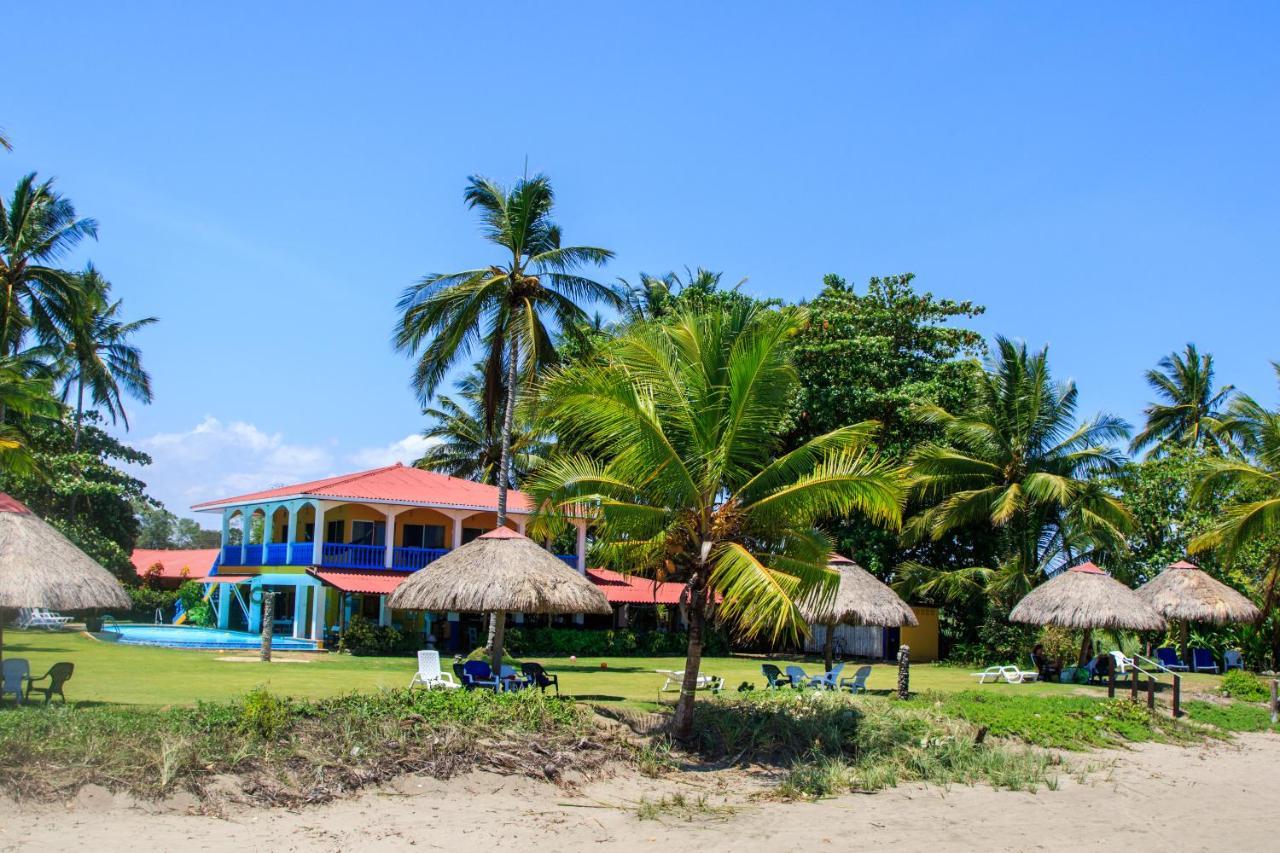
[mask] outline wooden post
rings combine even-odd
[[[1135,667],[1131,670],[1131,700],[1136,702],[1138,697],[1138,669],[1135,662]]]
[[[899,699],[906,700],[909,694],[909,645],[900,645],[898,653],[898,674],[897,693]]]
[[[1280,680],[1273,679],[1271,682],[1271,694],[1270,703],[1271,721],[1273,725],[1280,721]]]
[[[272,592],[263,592],[263,615],[261,631],[261,644],[260,659],[264,662],[271,662],[274,615],[275,608],[274,603],[276,594]]]
[[[1173,716],[1175,719],[1181,716],[1181,676],[1175,674],[1173,677],[1173,685],[1172,706]]]
[[[1115,699],[1116,689],[1116,676],[1114,660],[1112,658],[1112,664],[1109,669],[1108,684],[1108,699]]]
[[[1147,702],[1149,710],[1154,711],[1155,705],[1155,692],[1154,688],[1155,682],[1154,676],[1149,675],[1147,681]]]

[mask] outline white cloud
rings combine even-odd
[[[359,449],[347,458],[357,468],[372,468],[395,464],[397,462],[411,464],[419,458],[429,446],[439,443],[439,439],[428,439],[419,434],[411,434],[386,446]]]

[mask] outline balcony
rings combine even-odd
[[[314,543],[310,542],[251,544],[247,546],[229,545],[222,547],[221,567],[290,566],[311,566],[316,564],[314,558]],[[377,570],[385,568],[386,551],[385,546],[347,543],[323,543],[321,550],[320,567]],[[392,571],[417,571],[447,553],[447,548],[395,547],[392,552]],[[569,556],[568,561],[573,565],[573,558]]]

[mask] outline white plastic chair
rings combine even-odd
[[[417,653],[418,669],[411,680],[409,687],[420,685],[429,689],[439,687],[450,689],[460,688],[452,673],[441,672],[440,661],[438,650],[421,650]]]
[[[852,677],[847,678],[840,680],[840,687],[849,689],[851,693],[866,692],[866,680],[872,672],[872,667],[868,665],[864,665],[858,669]]]
[[[811,677],[809,682],[811,686],[833,690],[837,689],[839,678],[845,664],[842,662],[835,665],[832,670],[822,675],[818,675]]]
[[[803,668],[795,665],[786,666],[784,671],[790,680],[793,687],[799,688],[810,685],[811,677],[805,672]]]
[[[665,676],[665,680],[659,692],[663,692],[673,689],[680,689],[683,683],[684,671],[660,670],[654,671]],[[696,682],[695,689],[701,689],[708,688],[717,693],[723,689],[724,677],[699,673]]]
[[[0,678],[0,700],[6,694],[13,693],[17,703],[21,705],[24,701],[24,694],[25,684],[30,674],[30,668],[28,660],[19,658],[8,658],[3,661],[2,674]]]
[[[1114,670],[1117,677],[1128,674],[1135,665],[1134,659],[1125,657],[1121,651],[1114,650],[1109,653],[1114,660]]]
[[[1014,666],[989,666],[985,671],[972,673],[971,676],[978,677],[980,684],[987,683],[988,679],[994,682],[1004,681],[1010,684],[1019,684],[1033,682],[1038,678],[1038,673],[1027,671],[1023,671]]]

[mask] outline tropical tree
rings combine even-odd
[[[69,302],[77,285],[74,275],[54,265],[86,237],[96,237],[97,224],[91,219],[79,218],[72,204],[54,190],[52,181],[38,183],[33,172],[21,179],[7,202],[0,198],[0,354],[15,354],[20,347],[26,331],[33,324],[46,328],[56,326],[56,304]]]
[[[585,246],[561,246],[561,230],[553,221],[554,192],[545,175],[519,181],[509,190],[487,179],[471,176],[464,196],[467,206],[479,212],[487,239],[505,252],[502,260],[492,265],[445,274],[431,273],[405,291],[398,304],[401,317],[395,332],[396,347],[418,358],[412,384],[425,405],[433,396],[449,369],[475,347],[483,349],[484,378],[481,405],[487,425],[500,421],[498,524],[506,523],[508,485],[511,481],[511,449],[519,376],[531,380],[558,359],[552,331],[572,335],[587,318],[580,301],[599,301],[620,308],[622,300],[612,288],[578,274],[583,267],[602,265],[614,255],[607,249]]]
[[[77,276],[76,287],[57,297],[52,328],[36,330],[55,345],[63,370],[61,393],[64,404],[75,393],[75,426],[74,449],[79,449],[86,390],[95,407],[105,411],[114,424],[119,419],[128,428],[128,418],[122,402],[125,393],[146,405],[152,401],[151,378],[142,365],[141,351],[129,340],[140,330],[158,321],[154,316],[132,321],[121,320],[122,300],[110,300],[111,285],[91,263]]]
[[[1124,459],[1111,442],[1129,435],[1124,421],[1103,414],[1082,423],[1077,422],[1078,392],[1073,382],[1055,382],[1049,370],[1047,348],[1031,355],[1025,345],[997,337],[995,357],[978,380],[971,407],[956,415],[934,404],[916,407],[915,417],[942,430],[942,440],[923,443],[910,454],[912,495],[926,507],[906,522],[905,540],[940,539],[966,529],[989,528],[999,532],[997,565],[932,571],[921,565],[905,565],[900,590],[949,598],[984,587],[1009,604],[1031,589],[1062,561],[1073,562],[1094,546],[1121,547],[1131,517],[1121,502],[1095,478],[1118,471]]]
[[[686,267],[684,275],[674,271],[659,277],[642,272],[634,284],[625,279],[619,279],[626,305],[625,316],[630,321],[660,320],[687,312],[704,312],[714,310],[725,310],[732,306],[752,301],[751,297],[741,293],[740,289],[747,279],[741,279],[730,288],[721,289],[723,273],[699,267],[695,271]]]
[[[424,412],[434,422],[422,433],[431,443],[421,458],[415,461],[415,467],[465,479],[496,485],[501,467],[502,442],[500,432],[485,418],[483,410],[483,364],[478,366],[457,383],[458,397],[441,396],[436,406],[427,408]],[[528,414],[517,407],[511,435],[511,478],[506,484],[513,489],[547,454],[547,443]]]
[[[1225,562],[1232,563],[1247,549],[1262,549],[1261,559],[1266,562],[1259,582],[1264,614],[1272,613],[1280,586],[1280,410],[1270,410],[1251,396],[1242,394],[1233,401],[1222,428],[1234,438],[1244,452],[1244,458],[1220,457],[1206,460],[1203,474],[1193,493],[1195,500],[1206,500],[1217,490],[1227,489],[1235,497],[1222,510],[1219,521],[1189,543],[1192,553],[1218,548]],[[1280,363],[1273,363],[1273,368],[1280,382]]]
[[[715,602],[715,617],[745,636],[795,636],[804,629],[794,601],[823,584],[822,597],[834,591],[834,574],[826,568],[833,548],[830,538],[815,526],[820,519],[861,512],[890,527],[899,524],[902,496],[900,473],[865,450],[875,425],[864,423],[833,430],[779,456],[778,416],[797,389],[797,376],[787,356],[788,344],[803,320],[802,314],[742,305],[725,312],[687,313],[660,323],[635,324],[588,362],[553,371],[545,386],[547,423],[557,436],[568,436],[580,452],[554,457],[531,477],[529,489],[542,513],[552,517],[591,510],[597,556],[618,568],[686,584],[688,644],[683,682],[674,720],[677,737],[689,737],[708,608]]]
[[[51,376],[43,360],[25,352],[16,356],[0,355],[0,411],[6,412],[14,419],[30,422],[35,420],[56,418],[61,410],[53,396]],[[30,447],[27,432],[7,421],[0,424],[0,471],[32,476],[39,467]]]
[[[1215,390],[1213,356],[1208,353],[1201,355],[1193,343],[1188,343],[1183,353],[1172,353],[1159,361],[1158,368],[1146,371],[1146,381],[1162,401],[1150,404],[1144,411],[1146,422],[1144,429],[1133,439],[1129,450],[1134,453],[1148,447],[1148,456],[1161,456],[1178,447],[1203,447],[1212,452],[1222,453],[1226,449],[1221,423],[1223,412],[1234,393],[1234,386],[1227,385]]]

